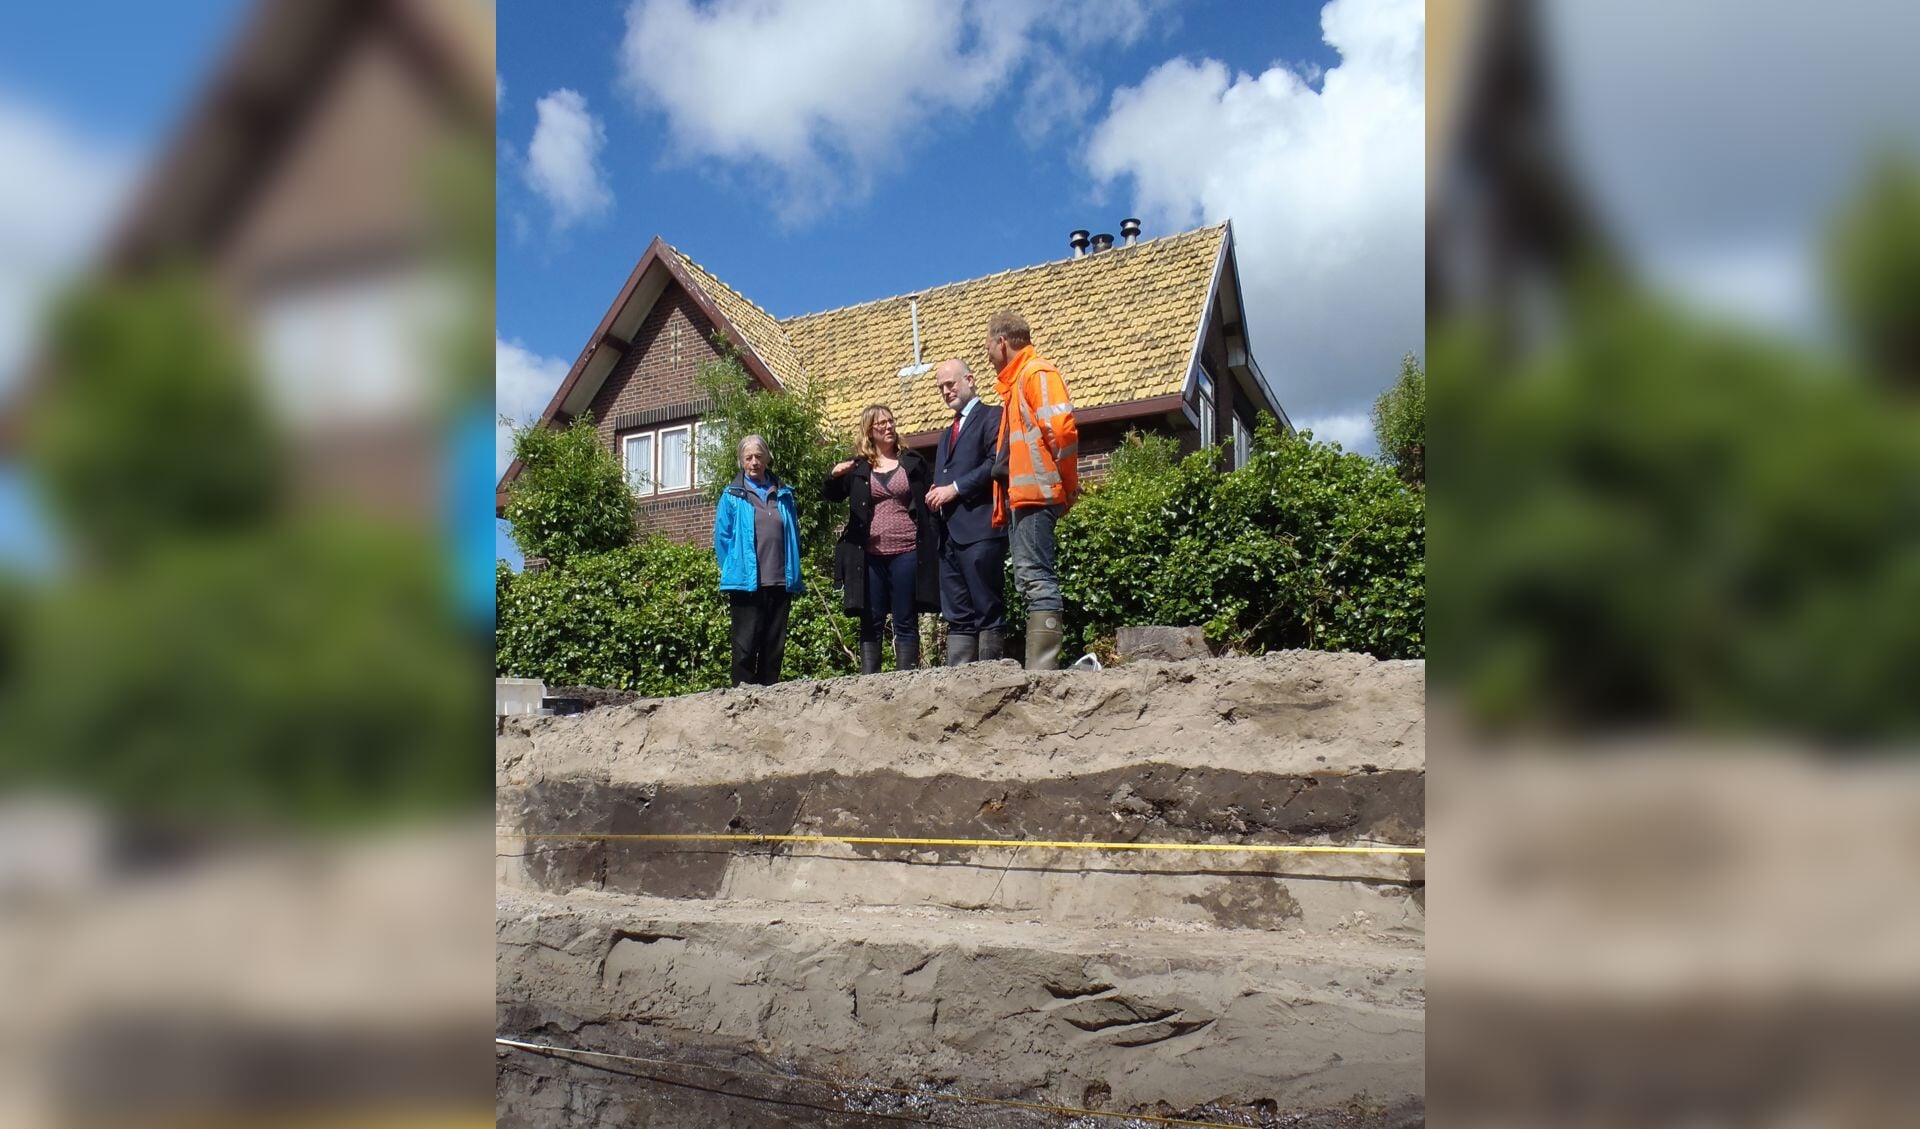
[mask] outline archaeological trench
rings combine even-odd
[[[1424,845],[1424,665],[1302,652],[1028,675],[1012,662],[725,691],[506,722],[497,741],[497,1095],[501,1126],[1085,1126],[1157,1124],[1121,1113],[1245,1127],[1420,1125],[1424,1112],[1424,857],[1410,854],[1130,851],[949,845],[624,839],[620,836],[710,834],[1221,844]]]

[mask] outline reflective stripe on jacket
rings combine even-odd
[[[1009,508],[1052,505],[1071,506],[1078,496],[1077,456],[1079,436],[1068,391],[1058,368],[1039,356],[1030,344],[1019,351],[999,373],[997,389],[1005,407],[1001,419],[999,447],[1006,452],[1008,478],[1004,485],[995,483],[994,525],[1004,525]]]

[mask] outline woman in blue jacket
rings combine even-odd
[[[779,680],[784,653],[791,597],[802,592],[796,506],[792,490],[772,473],[770,447],[760,435],[747,435],[737,447],[741,471],[720,496],[714,526],[714,547],[720,570],[720,587],[730,600],[732,620],[732,685],[771,685]]]

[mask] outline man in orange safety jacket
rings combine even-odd
[[[1003,311],[989,319],[987,352],[998,373],[997,389],[1003,405],[996,460],[993,524],[1007,526],[1015,581],[1027,599],[1026,669],[1058,670],[1063,606],[1056,566],[1055,524],[1078,497],[1078,432],[1068,391],[1057,367],[1034,352],[1028,323],[1016,312]]]

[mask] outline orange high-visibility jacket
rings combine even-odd
[[[1068,391],[1057,366],[1039,356],[1030,344],[1019,351],[998,374],[997,390],[1003,403],[999,446],[1007,454],[1008,482],[995,485],[994,524],[1005,525],[1009,508],[1054,505],[1071,506],[1078,496],[1077,456],[1078,432]]]

